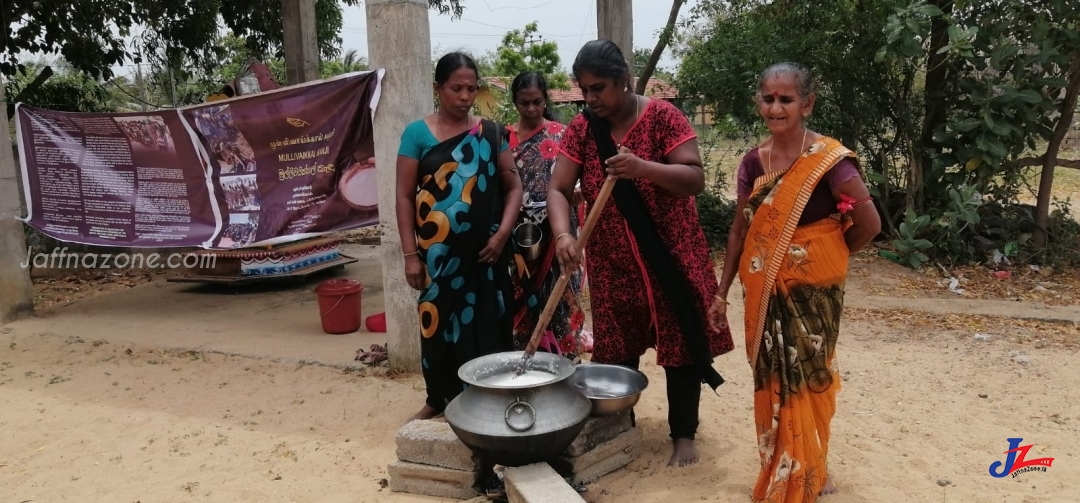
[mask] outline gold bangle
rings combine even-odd
[[[717,294],[718,295],[714,295],[714,299],[726,305],[730,305],[730,302],[725,298]]]
[[[570,236],[572,236],[571,233],[570,233],[566,232],[568,233],[563,233],[555,237],[553,241],[551,242],[556,243],[563,237]]]
[[[406,253],[402,256],[407,257],[413,255],[418,255],[419,252],[417,251],[413,251],[415,252]]]

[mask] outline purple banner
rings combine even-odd
[[[65,242],[122,247],[196,247],[219,249],[268,245],[378,224],[372,117],[378,102],[382,71],[372,71],[174,110],[145,113],[90,114],[57,112],[18,104],[16,113],[24,192],[29,214],[21,220],[46,235]]]

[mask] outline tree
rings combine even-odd
[[[5,86],[5,95],[12,97],[12,105],[7,107],[13,111],[15,102],[27,102],[35,106],[44,107],[59,111],[72,112],[111,112],[120,103],[115,101],[109,87],[81,72],[75,71],[61,61],[57,62],[34,61],[27,63],[28,72],[8,81]],[[42,82],[34,83],[33,75],[38,75],[44,71],[50,77]]]
[[[665,26],[662,30],[655,46],[639,74],[635,72],[638,76],[635,92],[638,94],[644,94],[649,80],[652,76],[660,59],[673,37],[680,10],[686,0],[673,0],[672,6]],[[637,60],[637,52],[635,49],[635,63]]]
[[[1034,216],[1016,202],[1027,167],[1049,163],[1071,167],[1072,161],[1057,161],[1053,137],[1067,128],[1075,102],[1070,103],[1070,70],[1080,49],[1080,20],[1074,2],[1067,0],[998,0],[983,2],[941,0],[808,0],[804,2],[752,0],[702,0],[694,9],[675,48],[683,59],[676,81],[680,91],[715,109],[719,116],[727,116],[749,133],[763,133],[753,100],[757,76],[767,65],[790,60],[807,65],[815,76],[819,98],[811,127],[836,137],[859,152],[877,204],[885,216],[886,228],[895,233],[899,222],[906,221],[908,232],[925,215],[931,223],[912,239],[930,239],[937,257],[959,262],[981,259],[992,250],[1025,250],[1029,257],[1038,255],[1039,234],[1044,232],[1053,169],[1044,170],[1040,207]],[[792,30],[813,16],[820,25],[844,27],[836,30]],[[1045,155],[1031,157],[1029,152],[1050,141]]]
[[[879,60],[915,59],[927,61],[927,101],[918,168],[932,179],[954,184],[969,182],[999,192],[999,199],[1013,196],[1026,167],[1040,165],[1042,170],[1034,221],[1034,242],[1038,249],[1046,245],[1054,167],[1080,167],[1080,161],[1062,161],[1057,158],[1059,147],[1073,120],[1080,83],[1080,9],[1067,0],[972,2],[914,1],[888,19],[889,43],[876,55]],[[1045,154],[1033,157],[1025,156],[1041,141],[1047,142]],[[929,39],[929,46],[925,53],[917,49],[919,41]],[[958,172],[950,168],[963,166]]]
[[[138,63],[158,58],[169,62],[166,67],[186,66],[208,68],[222,56],[219,16],[225,27],[244,40],[249,50],[262,56],[278,56],[282,55],[283,31],[280,0],[255,0],[244,2],[224,2],[217,0],[81,0],[74,2],[59,0],[6,0],[1,14],[6,25],[0,73],[9,77],[23,69],[19,53],[35,56],[60,55],[77,70],[96,78],[112,78],[111,67],[126,61]],[[357,5],[360,0],[316,0],[316,13],[320,51],[326,59],[336,58],[339,52],[342,5]],[[459,17],[463,11],[463,0],[429,0],[429,5],[440,13]],[[130,49],[124,39],[141,30],[138,42]]]
[[[639,47],[634,49],[634,64],[633,75],[642,75],[654,50],[647,48]],[[672,81],[675,76],[670,72],[661,68],[655,67],[651,76],[667,81]]]
[[[325,79],[344,74],[368,69],[366,58],[359,55],[358,51],[354,49],[347,50],[343,57],[328,61],[323,61],[321,65],[321,78]]]
[[[561,69],[557,43],[552,41],[542,41],[542,37],[538,36],[538,23],[534,21],[526,25],[523,30],[513,30],[506,33],[503,38],[500,46],[496,51],[494,58],[494,70],[498,76],[513,78],[523,72],[534,71],[543,74],[552,88],[568,88],[568,79],[566,73]]]

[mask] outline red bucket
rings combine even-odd
[[[358,331],[361,325],[361,294],[363,287],[361,283],[353,279],[337,278],[324,281],[316,287],[315,292],[318,297],[318,301],[323,331],[329,334],[342,334]]]

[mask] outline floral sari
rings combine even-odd
[[[510,147],[517,169],[522,179],[524,192],[524,207],[517,224],[533,224],[540,227],[543,237],[539,258],[527,261],[520,250],[511,242],[514,253],[511,265],[517,311],[514,318],[514,345],[517,350],[524,350],[532,333],[561,273],[554,255],[554,245],[546,209],[546,199],[553,166],[558,152],[558,144],[566,127],[552,120],[529,138],[520,138],[515,131],[511,132]],[[580,270],[574,272],[558,304],[540,345],[541,350],[562,355],[572,360],[592,349],[585,327],[585,314],[579,301],[584,275]],[[577,232],[577,216],[571,212],[571,232]]]
[[[422,337],[421,344],[422,368],[428,391],[428,404],[439,411],[465,387],[457,376],[458,367],[479,356],[511,350],[512,290],[509,274],[509,252],[504,252],[494,264],[478,263],[478,255],[500,224],[504,202],[498,175],[498,153],[502,127],[486,119],[472,129],[440,143],[420,159],[418,166],[419,189],[416,198],[416,231],[419,255],[431,280],[420,294],[418,301]]]
[[[755,419],[761,467],[752,495],[754,502],[783,503],[813,503],[827,481],[826,463],[831,422],[840,385],[835,352],[843,303],[849,255],[843,233],[850,221],[842,222],[838,214],[798,227],[799,218],[816,184],[842,159],[856,155],[835,140],[825,137],[812,144],[786,172],[763,175],[757,179],[743,215],[750,222],[739,266],[739,277],[745,289],[745,329],[748,360],[753,370]]]

